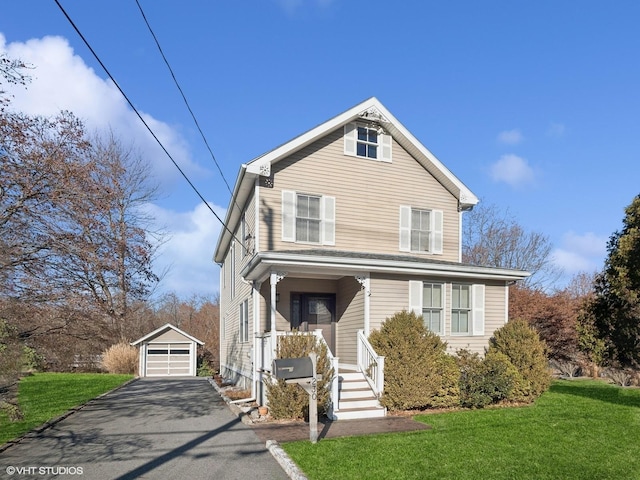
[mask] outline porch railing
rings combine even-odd
[[[358,330],[357,335],[357,360],[359,370],[364,374],[367,381],[374,392],[378,397],[382,394],[384,387],[384,363],[385,357],[377,355],[374,349],[369,342],[365,335],[363,330]]]

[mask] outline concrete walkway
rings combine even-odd
[[[139,379],[122,388],[93,401],[80,410],[50,428],[29,437],[0,453],[0,479],[36,478],[127,479],[284,479],[288,477],[250,426],[245,425],[232,413],[216,391],[205,378],[181,378],[177,379]]]

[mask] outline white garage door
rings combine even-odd
[[[190,375],[191,356],[189,344],[163,343],[151,343],[148,345],[147,356],[146,375],[150,376]]]

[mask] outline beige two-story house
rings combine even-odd
[[[463,348],[482,353],[492,333],[508,320],[508,285],[527,276],[526,272],[461,264],[461,239],[463,215],[477,204],[478,198],[399,122],[376,98],[370,98],[286,143],[241,166],[214,258],[220,266],[220,359],[222,375],[248,387],[258,402],[265,403],[262,382],[270,371],[277,338],[295,329],[312,332],[328,345],[337,375],[332,385],[332,416],[337,419],[385,415],[377,400],[384,386],[384,362],[367,342],[367,336],[393,314],[407,308],[421,314],[427,327],[442,337],[451,353]]]

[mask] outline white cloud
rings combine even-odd
[[[171,186],[180,175],[117,89],[111,80],[102,78],[75,53],[66,39],[58,36],[51,36],[6,44],[5,38],[0,32],[0,52],[6,52],[10,58],[19,59],[35,68],[26,72],[33,78],[26,88],[22,86],[6,85],[5,89],[13,95],[11,105],[13,109],[29,114],[51,116],[62,110],[69,110],[84,122],[89,132],[111,130],[126,145],[131,145],[153,165],[154,174],[164,187]],[[163,122],[141,112],[142,116],[178,164],[190,175],[206,175],[205,171],[192,161],[187,144],[175,129]]]
[[[153,167],[153,177],[164,187],[162,194],[167,194],[166,187],[172,186],[180,175],[111,81],[101,77],[75,53],[65,38],[50,36],[7,44],[4,36],[0,32],[0,51],[33,66],[28,72],[33,80],[26,86],[2,85],[12,95],[11,108],[28,114],[50,116],[57,114],[62,109],[71,111],[85,123],[88,132],[111,130],[127,146],[132,145]],[[170,269],[160,286],[161,292],[175,291],[179,296],[187,297],[193,294],[214,294],[218,292],[218,268],[212,259],[221,224],[204,204],[200,204],[191,211],[180,212],[164,209],[156,205],[147,205],[148,211],[170,235],[170,239],[161,247],[155,268],[159,271]],[[202,177],[210,174],[192,161],[186,140],[170,125],[141,111],[144,119],[184,171],[191,177]],[[211,207],[224,219],[224,208]]]
[[[608,238],[600,236],[590,232],[580,235],[573,232],[568,232],[563,235],[561,247],[556,249],[552,254],[555,264],[560,267],[568,274],[574,274],[582,272],[592,272],[601,269],[606,255],[606,246]]]
[[[513,187],[517,187],[533,183],[535,175],[533,170],[528,164],[526,160],[518,156],[512,154],[508,154],[500,157],[498,161],[491,165],[490,170],[490,174],[492,179],[497,182],[503,182],[508,184]]]
[[[556,137],[558,138],[563,136],[565,132],[566,129],[564,124],[558,123],[551,123],[548,129],[547,130],[547,135],[551,137]]]
[[[175,292],[178,296],[187,297],[193,294],[202,294],[213,295],[219,291],[219,269],[213,260],[214,251],[221,227],[220,223],[204,203],[200,203],[193,210],[186,212],[177,212],[154,205],[148,205],[149,213],[155,217],[158,225],[162,225],[169,233],[170,237],[168,241],[160,247],[157,265],[159,271],[169,269],[161,284],[159,289],[163,292]],[[211,207],[220,218],[225,219],[225,209],[211,204]]]
[[[515,145],[521,143],[524,139],[523,135],[519,129],[512,129],[514,130],[503,131],[499,133],[497,138],[498,142],[503,144],[510,145]]]

